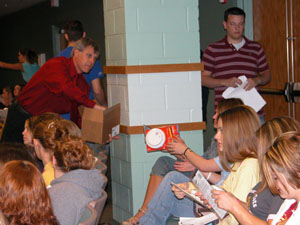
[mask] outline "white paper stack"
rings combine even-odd
[[[237,87],[236,88],[230,87],[225,90],[222,95],[224,99],[234,98],[238,98],[242,100],[244,104],[249,106],[251,107],[257,112],[267,103],[257,91],[255,88],[252,88],[252,89],[248,91],[244,90],[244,86],[246,85],[247,81],[247,80],[246,76],[240,76],[239,78],[243,83]]]

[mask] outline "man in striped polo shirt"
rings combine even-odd
[[[259,43],[249,40],[245,37],[243,35],[245,23],[245,13],[242,9],[235,7],[225,10],[223,25],[227,35],[220,41],[210,44],[205,51],[203,56],[204,70],[202,74],[202,81],[203,85],[210,88],[214,88],[215,92],[215,104],[222,99],[222,94],[227,87],[236,87],[243,82],[237,78],[244,74],[248,79],[244,90],[248,90],[258,86],[267,84],[270,80],[271,76],[265,54],[263,49]],[[263,117],[262,109],[258,114]]]

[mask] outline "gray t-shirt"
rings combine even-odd
[[[273,195],[269,189],[267,188],[262,191],[263,192],[257,193],[261,183],[260,181],[249,193],[247,197],[247,202],[251,213],[257,217],[265,221],[267,221],[268,216],[272,214],[276,214],[284,200],[278,195]]]

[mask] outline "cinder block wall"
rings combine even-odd
[[[105,41],[106,43],[106,55],[107,65],[136,65],[159,64],[187,63],[192,62],[200,62],[200,48],[199,33],[198,10],[198,0],[108,0],[104,0]]]
[[[112,66],[168,64],[200,62],[200,49],[198,17],[198,0],[104,0],[105,36],[107,65]],[[110,105],[121,103],[121,124],[128,126],[138,126],[156,124],[185,123],[202,121],[201,73],[193,71],[182,72],[129,74],[111,74],[107,75],[108,93],[108,101]],[[111,146],[111,158],[113,193],[113,218],[120,222],[134,215],[141,206],[143,201],[151,169],[156,159],[166,153],[157,152],[147,153],[143,134],[131,135],[121,134],[120,140],[114,141]],[[189,146],[198,153],[202,153],[203,140],[202,131],[195,131],[181,132],[181,135]]]

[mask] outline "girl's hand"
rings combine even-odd
[[[195,195],[199,197],[200,197],[200,198],[203,202],[207,208],[212,208],[212,206],[211,205],[201,192],[200,191],[195,194]]]
[[[227,211],[231,212],[234,207],[235,206],[240,203],[239,202],[238,200],[235,196],[228,192],[224,191],[212,190],[212,196],[215,200],[215,201],[219,208],[221,208]]]
[[[176,169],[178,171],[183,172],[187,172],[194,171],[196,169],[195,166],[194,166],[188,161],[180,162],[176,161],[174,165],[174,169]]]
[[[185,197],[185,193],[179,189],[174,185],[172,187],[172,191],[173,191],[175,196],[179,199],[183,199]],[[176,185],[185,190],[188,188],[188,183],[178,183],[180,184],[176,184]]]
[[[169,141],[167,145],[167,149],[170,154],[183,154],[185,150],[187,147],[184,142],[179,136],[176,136],[172,138],[171,141]]]

